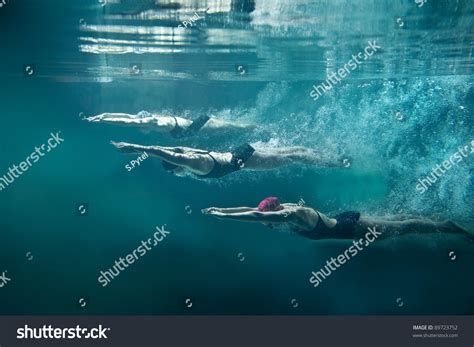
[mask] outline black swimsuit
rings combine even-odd
[[[189,127],[185,129],[185,128],[180,127],[178,123],[177,118],[173,116],[174,120],[175,120],[175,124],[174,128],[170,131],[171,136],[175,138],[182,138],[192,136],[194,135],[209,121],[210,117],[205,115],[203,115],[194,120]]]
[[[207,154],[212,158],[214,162],[214,166],[212,170],[208,174],[204,175],[195,175],[201,178],[219,178],[234,172],[241,170],[244,166],[245,162],[251,157],[255,150],[253,147],[248,144],[245,144],[238,147],[231,151],[232,155],[232,160],[228,163],[222,163],[218,161],[208,152]]]
[[[337,222],[334,227],[329,227],[325,224],[320,215],[317,211],[319,217],[316,226],[312,230],[308,231],[303,231],[299,230],[298,232],[304,236],[310,238],[314,240],[325,239],[353,239],[356,226],[358,221],[360,217],[360,213],[353,211],[344,212],[333,217]]]

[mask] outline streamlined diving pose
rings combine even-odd
[[[145,152],[152,156],[160,158],[165,169],[171,173],[180,176],[187,171],[200,178],[218,178],[243,169],[256,170],[268,170],[296,163],[310,165],[329,167],[344,167],[343,159],[322,154],[310,149],[302,147],[262,148],[256,145],[244,144],[228,152],[217,152],[185,147],[174,147],[146,146],[121,142],[111,142],[120,152],[137,154]]]
[[[92,122],[100,122],[105,123],[139,127],[143,129],[149,129],[160,132],[168,132],[173,138],[182,138],[196,135],[198,133],[208,133],[208,134],[227,131],[241,131],[250,130],[256,128],[254,125],[218,119],[204,115],[192,121],[181,117],[153,114],[146,111],[142,111],[135,115],[123,113],[105,113],[95,116],[88,117],[83,119]]]
[[[439,232],[457,234],[462,234],[472,239],[469,233],[450,221],[435,221],[427,218],[405,215],[401,215],[386,217],[377,217],[362,215],[357,212],[349,211],[330,217],[310,207],[289,203],[280,204],[277,197],[269,197],[260,202],[259,207],[246,207],[224,208],[211,207],[202,210],[203,214],[215,216],[220,219],[227,219],[248,222],[255,222],[270,226],[281,224],[287,224],[292,231],[306,238],[315,240],[324,239],[355,239],[366,233],[368,229],[376,227],[377,240],[392,236],[410,233],[432,233]]]

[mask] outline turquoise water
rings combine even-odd
[[[402,213],[445,216],[474,233],[472,155],[448,171],[422,195],[415,190],[417,180],[430,174],[431,170],[473,139],[474,5],[471,1],[432,1],[419,8],[414,1],[373,0],[301,1],[198,1],[156,5],[154,1],[110,1],[104,7],[96,1],[11,1],[0,9],[0,106],[2,122],[0,129],[0,176],[24,159],[58,130],[65,141],[0,193],[0,275],[5,269],[12,280],[0,290],[0,314],[470,314],[474,314],[473,244],[460,237],[440,235],[412,235],[375,243],[314,289],[308,281],[311,274],[352,244],[347,241],[311,241],[282,230],[272,230],[260,225],[215,220],[200,214],[201,207],[255,205],[265,196],[279,196],[283,202],[303,201],[324,212],[334,213],[349,209],[379,215]],[[149,159],[130,173],[123,167],[135,157],[121,155],[108,142],[112,140],[148,144],[176,145],[223,150],[244,142],[268,142],[273,145],[299,145],[351,157],[351,170],[300,167],[294,166],[270,172],[240,172],[214,182],[166,175],[157,159]],[[249,134],[180,140],[135,129],[83,122],[79,117],[108,112],[136,113],[142,109],[194,119],[204,114],[226,119],[257,123],[261,128]],[[100,271],[107,269],[154,234],[155,226],[166,225],[171,235],[104,288],[97,281]],[[314,102],[309,95],[313,84],[319,84],[367,45],[367,40],[375,40],[382,48],[348,77]],[[203,16],[193,27],[177,33],[177,26],[197,11]],[[77,205],[87,204],[87,216],[78,216]],[[31,76],[23,72],[28,65],[34,70]],[[135,64],[141,73],[130,73]],[[77,303],[84,297],[85,307]]]

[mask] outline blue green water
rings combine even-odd
[[[174,1],[174,5],[151,1],[110,1],[104,6],[95,1],[11,0],[0,11],[0,150],[0,176],[24,159],[53,132],[60,131],[65,141],[0,193],[0,275],[5,269],[12,280],[0,290],[0,314],[474,314],[473,244],[460,237],[437,235],[411,235],[375,243],[314,289],[309,282],[310,273],[324,266],[326,260],[343,252],[351,243],[347,241],[313,241],[260,225],[216,220],[199,214],[202,207],[254,206],[266,196],[278,196],[283,202],[304,202],[328,214],[349,209],[379,215],[406,213],[421,215],[443,215],[474,233],[472,155],[445,173],[424,195],[414,189],[418,180],[474,138],[474,61],[474,3],[468,0],[428,2],[420,9],[414,1],[373,0],[293,1],[288,0],[250,1]],[[121,155],[109,144],[110,140],[225,150],[244,142],[269,142],[275,145],[299,145],[351,157],[351,170],[292,166],[269,172],[239,172],[214,182],[175,177],[164,172],[159,161],[151,158],[129,173],[124,167],[133,157]],[[225,119],[255,123],[261,126],[257,131],[237,136],[200,137],[182,140],[134,129],[82,122],[80,116],[108,112],[136,113],[143,110],[194,118],[204,114]],[[132,251],[164,224],[171,235],[104,288],[97,281],[100,271],[113,266],[114,261]],[[312,88],[365,47],[368,40],[376,40],[382,49],[316,102],[308,96]],[[177,33],[175,28],[188,16],[208,10],[194,28]],[[88,215],[77,216],[77,205],[88,203]],[[129,72],[132,65],[141,67],[138,76]],[[32,76],[24,73],[26,65],[34,69]],[[78,305],[79,298],[86,298],[86,307]]]

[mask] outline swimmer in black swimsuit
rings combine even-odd
[[[163,165],[166,170],[176,175],[181,176],[186,170],[200,178],[219,178],[234,172],[245,169],[254,170],[269,170],[294,163],[328,167],[345,167],[342,158],[331,157],[313,150],[302,147],[264,148],[256,144],[252,145],[246,144],[240,146],[229,152],[219,152],[209,151],[186,147],[176,147],[144,146],[135,144],[110,142],[119,150],[124,153],[129,153],[136,154],[146,152],[151,156],[155,156],[163,160]]]
[[[149,129],[160,132],[168,132],[172,137],[181,138],[193,136],[199,133],[208,133],[208,134],[225,131],[241,131],[250,130],[256,128],[254,125],[218,119],[203,115],[192,121],[181,117],[152,114],[146,111],[142,111],[135,115],[123,113],[105,113],[95,116],[88,117],[83,119],[92,122],[100,122],[105,123],[139,127],[143,129]]]
[[[375,228],[380,235],[377,235],[377,241],[391,236],[412,233],[435,233],[439,232],[465,235],[471,239],[474,237],[451,221],[436,221],[431,219],[412,216],[373,217],[365,216],[353,211],[346,212],[330,217],[310,207],[290,203],[280,204],[276,197],[265,198],[256,208],[248,207],[224,208],[213,207],[201,210],[203,214],[211,215],[221,219],[228,219],[249,222],[256,222],[271,226],[278,224],[286,224],[293,231],[301,236],[314,240],[327,239],[355,239],[366,233],[369,228]]]

